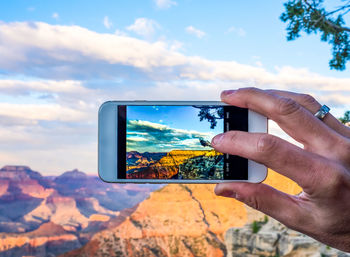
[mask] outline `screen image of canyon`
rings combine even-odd
[[[127,106],[127,120],[126,141],[127,145],[126,162],[126,179],[207,179],[218,180],[223,179],[224,167],[224,159],[223,155],[212,148],[210,142],[215,135],[223,132],[223,107],[193,106]]]

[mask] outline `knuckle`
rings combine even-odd
[[[272,152],[276,147],[278,143],[278,141],[276,137],[266,134],[264,134],[260,136],[257,143],[257,152]]]
[[[290,115],[300,110],[300,106],[297,102],[292,99],[283,97],[280,97],[278,100],[276,108],[276,113],[279,115],[285,116]]]
[[[238,132],[236,131],[231,131],[227,132],[229,139],[229,140],[231,143],[235,143],[237,139],[238,135]]]
[[[256,210],[261,210],[262,205],[260,203],[258,199],[255,195],[250,195],[252,196],[247,197],[244,202],[247,205],[252,208]]]
[[[339,189],[343,188],[344,183],[346,182],[346,177],[345,179],[344,173],[339,170],[336,170],[329,174],[329,175],[327,178],[326,185],[327,189],[330,194],[338,194]]]
[[[236,196],[237,200],[241,201],[242,202],[248,206],[252,208],[260,211],[264,211],[262,208],[264,207],[261,192],[261,184],[255,185],[253,186],[248,183],[241,187],[241,192],[239,192]]]
[[[317,104],[318,106],[318,103],[316,99],[312,96],[308,94],[300,94],[300,103],[301,101],[302,105],[309,106],[315,106]]]
[[[315,194],[313,193],[317,192],[317,188],[319,188],[320,184],[320,170],[316,164],[309,164],[307,170],[308,174],[308,178],[307,182],[303,187],[304,191],[308,192],[310,194]]]
[[[341,199],[345,196],[343,195],[344,191],[344,188],[350,188],[350,176],[347,169],[341,164],[339,162],[327,160],[327,162],[321,162],[322,166],[317,174],[318,179],[316,179],[318,183],[314,185],[316,189],[314,191],[314,196],[320,196],[325,197],[328,199]]]
[[[329,172],[328,168],[333,165],[329,162],[328,158],[327,160],[323,158],[318,158],[306,163],[305,162],[306,166],[305,167],[307,171],[307,178],[308,179],[304,180],[303,190],[309,194],[309,195],[316,196],[325,192],[331,187],[328,186],[329,178]],[[320,188],[324,188],[321,191]]]

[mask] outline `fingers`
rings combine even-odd
[[[298,198],[279,191],[265,184],[239,183],[226,183],[216,184],[215,193],[220,196],[231,197],[243,202],[253,208],[263,212],[290,227],[294,227],[298,225],[302,226],[300,218],[302,217],[306,217],[305,213],[301,213],[301,210],[297,202]]]
[[[292,99],[309,111],[314,115],[321,107],[321,104],[317,101],[311,96],[306,94],[300,94],[291,92],[276,90],[265,90],[268,92],[284,97]],[[340,134],[348,138],[350,138],[350,129],[342,124],[341,122],[330,113],[328,113],[323,120],[323,122],[329,126],[331,128]]]
[[[340,141],[340,135],[331,129],[315,117],[308,111],[292,99],[284,97],[254,88],[244,88],[244,89],[224,91],[221,95],[222,100],[226,103],[240,107],[251,109],[277,122],[284,131],[309,149],[316,149],[334,146],[334,142]]]
[[[312,194],[315,188],[325,182],[320,180],[323,179],[323,167],[325,160],[321,157],[313,153],[304,150],[277,137],[268,134],[258,133],[251,133],[240,131],[231,131],[215,136],[212,141],[212,145],[217,151],[234,155],[238,155],[248,159],[250,159],[263,164],[281,174],[290,178],[300,185],[307,193]]]

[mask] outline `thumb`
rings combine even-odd
[[[298,197],[287,194],[277,190],[265,184],[258,184],[242,182],[235,182],[233,183],[225,183],[217,184],[215,188],[215,194],[221,196],[234,198],[257,210],[258,210],[272,217],[288,226],[293,228],[296,225],[300,225],[300,218],[302,214],[298,202]]]

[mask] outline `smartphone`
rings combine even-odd
[[[207,101],[110,101],[102,104],[99,110],[98,125],[98,172],[101,179],[106,182],[129,183],[196,183],[247,182],[257,183],[263,181],[267,174],[267,168],[263,165],[241,157],[217,152],[211,145],[211,139],[217,134],[232,130],[267,133],[267,118],[250,110],[228,105],[221,102]]]

